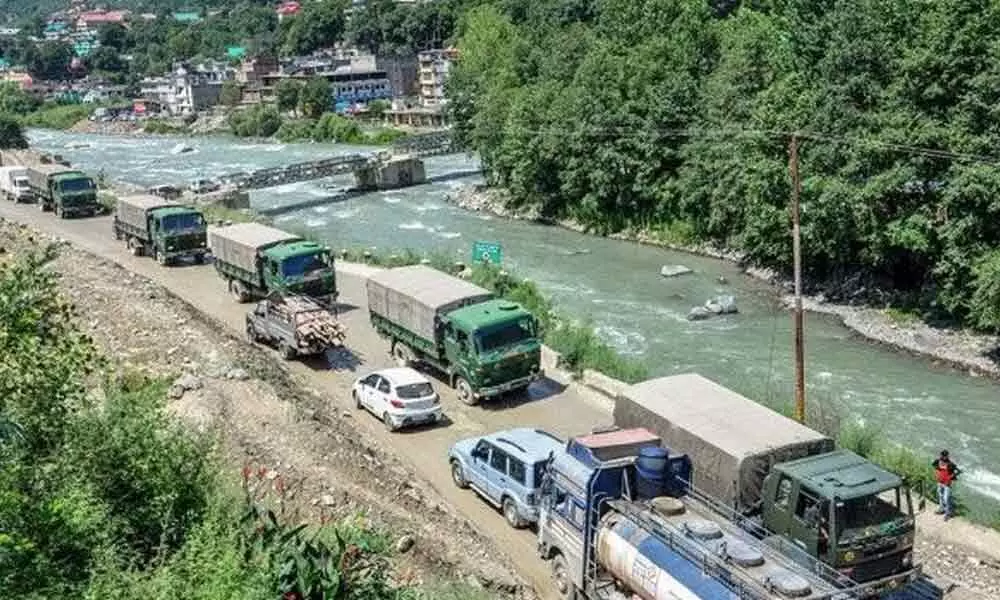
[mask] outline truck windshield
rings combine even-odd
[[[197,213],[189,213],[187,214],[180,214],[170,215],[163,217],[162,221],[164,229],[168,231],[174,231],[198,228],[204,226],[205,222],[201,214]]]
[[[308,276],[329,267],[329,259],[327,253],[316,253],[291,257],[284,260],[281,266],[282,274],[287,277],[293,277]]]
[[[88,178],[80,178],[78,179],[73,179],[60,182],[59,188],[61,192],[72,193],[89,191],[94,189],[94,184],[92,180]]]
[[[904,499],[909,490],[900,489],[891,491],[885,496],[893,496],[892,501],[877,495],[838,501],[836,505],[836,525],[841,543],[847,543],[876,534],[889,535],[896,533],[895,529],[904,525],[907,520],[908,503]],[[897,500],[904,502],[903,506],[897,505]]]
[[[27,188],[29,187],[29,183],[27,179],[19,178],[20,179],[15,179],[14,182],[15,187],[20,188]]]
[[[535,336],[535,327],[533,319],[527,317],[503,324],[499,326],[477,332],[475,336],[476,345],[480,353],[485,353],[510,346],[531,339]]]

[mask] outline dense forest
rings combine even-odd
[[[548,217],[574,219],[601,233],[633,229],[684,244],[708,242],[744,251],[751,262],[786,271],[791,264],[789,146],[790,132],[801,131],[802,208],[804,267],[810,282],[830,295],[920,310],[926,318],[957,320],[986,330],[1000,330],[1000,179],[993,156],[1000,136],[997,123],[1000,89],[1000,50],[991,26],[1000,18],[1000,6],[983,0],[901,3],[889,0],[843,0],[827,3],[799,0],[716,1],[684,0],[502,0],[469,10],[459,25],[461,62],[448,87],[461,140],[480,152],[491,183],[508,189],[515,203],[537,207]]]

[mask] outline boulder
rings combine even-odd
[[[694,270],[682,265],[665,265],[661,267],[660,274],[664,277],[674,277],[686,274],[692,273]]]
[[[698,321],[707,319],[713,315],[709,310],[702,306],[698,306],[691,309],[687,316],[688,320],[694,321]]]

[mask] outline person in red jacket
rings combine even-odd
[[[942,450],[938,458],[933,461],[932,465],[935,470],[936,479],[938,483],[938,496],[939,508],[936,514],[943,514],[946,521],[952,516],[952,492],[951,488],[952,484],[962,471],[951,461],[947,450]]]

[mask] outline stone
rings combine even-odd
[[[173,399],[179,399],[183,396],[185,392],[185,388],[179,385],[175,384],[168,389],[167,394],[168,398]]]
[[[243,381],[249,379],[250,377],[249,373],[245,370],[241,368],[234,368],[229,370],[226,374],[227,379]]]
[[[413,536],[409,535],[403,535],[397,542],[395,546],[396,552],[402,554],[407,552],[415,545],[415,540]]]
[[[198,377],[192,374],[185,374],[179,378],[174,382],[174,386],[178,386],[185,391],[196,390],[202,388],[202,382]]]
[[[324,494],[319,498],[319,503],[324,506],[333,506],[336,504],[336,500],[333,495],[329,494]]]
[[[683,265],[665,265],[661,267],[660,275],[664,277],[675,277],[693,272],[693,270]]]
[[[693,307],[687,315],[687,319],[693,321],[698,321],[707,319],[713,314],[704,307],[699,306],[697,307]]]

